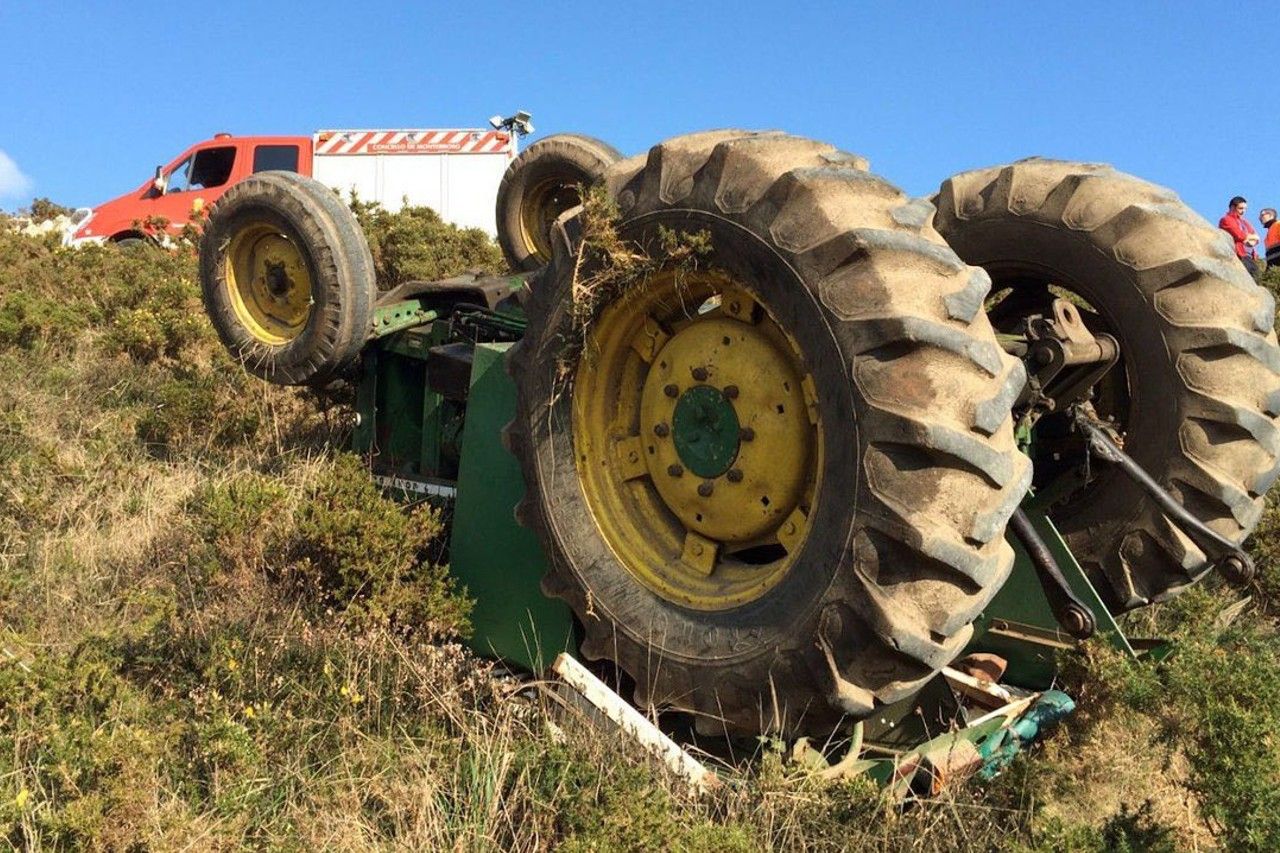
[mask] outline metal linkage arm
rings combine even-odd
[[[1244,584],[1253,578],[1256,570],[1251,558],[1237,545],[1204,524],[1181,505],[1128,455],[1117,446],[1100,424],[1078,407],[1074,409],[1075,422],[1088,438],[1091,450],[1105,460],[1115,465],[1142,488],[1156,503],[1167,517],[1205,553],[1211,567],[1217,570],[1232,584]]]
[[[1096,632],[1096,619],[1090,607],[1074,594],[1045,541],[1034,528],[1023,508],[1017,508],[1010,519],[1010,527],[1028,554],[1055,618],[1062,627],[1073,637],[1080,640],[1088,639]]]

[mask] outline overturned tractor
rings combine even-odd
[[[327,188],[291,173],[260,173],[231,189],[211,212],[200,253],[204,300],[225,345],[257,376],[286,384],[354,383],[359,418],[354,440],[384,484],[407,497],[452,505],[451,566],[476,597],[476,648],[536,669],[562,649],[621,669],[641,705],[688,711],[701,731],[824,733],[865,717],[905,719],[941,670],[968,650],[994,651],[1009,661],[1011,684],[1040,689],[1052,679],[1055,652],[1099,631],[1134,652],[1112,617],[1172,595],[1210,572],[1247,580],[1253,569],[1241,547],[1279,470],[1280,361],[1270,296],[1253,282],[1221,235],[1168,191],[1101,166],[1034,159],[950,177],[932,199],[912,199],[868,170],[866,160],[818,142],[777,133],[718,131],[672,138],[629,160],[599,141],[570,134],[536,142],[512,165],[498,198],[500,242],[515,275],[407,283],[379,294],[368,249],[351,214]]]

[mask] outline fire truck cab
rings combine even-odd
[[[136,189],[95,208],[78,209],[63,240],[69,244],[155,240],[162,242],[181,233],[196,212],[216,202],[229,187],[254,173],[273,170],[293,171],[316,179],[344,195],[349,192],[394,212],[406,204],[432,207],[445,221],[464,228],[479,228],[492,236],[496,233],[495,202],[500,182],[516,152],[517,131],[506,127],[524,113],[507,122],[491,119],[492,129],[320,130],[310,136],[233,136],[224,132],[188,148]]]
[[[166,165],[157,167],[153,176],[139,187],[92,209],[88,215],[79,220],[69,242],[128,242],[179,234],[196,212],[213,203],[234,183],[256,172],[271,170],[286,170],[311,175],[312,139],[305,136],[269,136],[235,137],[226,133],[217,133],[214,137],[191,146]]]

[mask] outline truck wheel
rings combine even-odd
[[[817,732],[910,694],[967,645],[973,620],[1008,576],[1014,555],[1001,534],[1030,481],[1030,462],[1015,448],[1009,406],[1025,380],[1022,365],[1003,353],[981,308],[989,284],[984,272],[963,265],[931,227],[932,208],[864,171],[864,161],[817,142],[779,134],[724,131],[678,137],[652,148],[643,167],[623,162],[607,176],[621,210],[620,234],[640,251],[658,259],[673,234],[696,234],[694,261],[659,265],[607,292],[583,293],[599,266],[598,251],[559,251],[529,303],[529,329],[508,362],[517,383],[517,418],[507,433],[529,489],[516,515],[537,532],[550,559],[544,590],[567,601],[585,627],[584,655],[613,660],[635,679],[637,703],[692,710],[702,730]]]
[[[251,372],[274,383],[294,385],[325,384],[352,366],[368,336],[376,293],[372,259],[357,220],[330,189],[312,179],[289,172],[261,172],[230,188],[212,209],[200,246],[201,288],[206,309],[224,345]]]
[[[121,236],[114,237],[109,241],[123,250],[133,251],[147,246],[149,242],[145,236],[129,233]]]
[[[510,268],[515,271],[538,270],[551,259],[550,235],[551,226],[560,215],[581,202],[580,188],[598,182],[608,167],[622,158],[621,154],[610,145],[592,137],[574,134],[557,134],[536,142],[516,158],[507,170],[499,187],[496,205],[499,244]]]
[[[1274,299],[1254,282],[1234,254],[1230,240],[1182,204],[1174,193],[1103,166],[1035,159],[956,175],[943,184],[937,200],[937,228],[964,261],[984,267],[993,279],[992,323],[1000,331],[1012,331],[1022,316],[1044,312],[1055,295],[1072,299],[1091,330],[1110,333],[1119,341],[1121,361],[1095,390],[1094,407],[1120,427],[1127,452],[1190,511],[1223,535],[1239,543],[1259,520],[1264,494],[1277,477],[1280,448],[1280,353],[1273,327]],[[1194,581],[1203,570],[1205,555],[1170,523],[1140,489],[1119,472],[1086,463],[1082,439],[1070,431],[1063,414],[1042,420],[1035,430],[1055,430],[1067,444],[1055,444],[1056,460],[1034,452],[1037,488],[1061,495],[1049,514],[1113,610],[1124,611],[1163,599]],[[1088,483],[1079,478],[1084,469],[1094,477]]]

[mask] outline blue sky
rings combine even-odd
[[[1280,3],[822,3],[392,3],[41,3],[0,0],[0,206],[10,210],[39,194],[69,205],[93,205],[141,183],[154,166],[213,133],[307,133],[322,127],[441,127],[482,125],[489,115],[531,110],[539,135],[571,130],[599,136],[630,155],[673,134],[713,127],[775,128],[823,139],[871,158],[872,168],[913,194],[927,194],[953,172],[1034,155],[1105,162],[1176,189],[1199,213],[1217,220],[1231,194],[1248,195],[1253,210],[1280,202]]]

